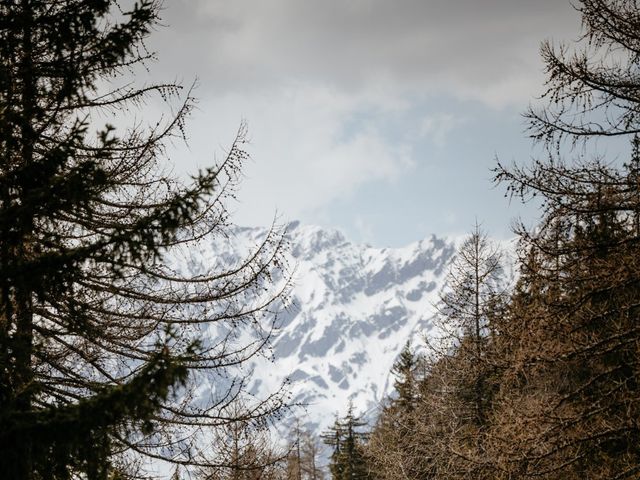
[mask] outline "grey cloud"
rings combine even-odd
[[[539,71],[537,45],[545,37],[575,36],[579,17],[567,2],[556,0],[354,0],[347,2],[343,0],[306,1],[302,0],[174,0],[165,5],[163,22],[171,27],[156,33],[151,44],[160,51],[161,64],[153,69],[157,73],[189,79],[199,75],[204,89],[214,89],[217,94],[278,87],[288,83],[311,83],[328,85],[349,91],[359,89],[371,82],[387,82],[395,86],[412,90],[433,86],[482,89],[528,70]]]
[[[526,105],[533,94],[540,92],[542,65],[537,55],[540,40],[552,36],[558,39],[576,38],[580,19],[566,0],[165,0],[162,27],[150,37],[149,47],[158,52],[160,61],[151,67],[151,76],[138,81],[163,81],[177,78],[188,85],[197,76],[200,80],[196,95],[202,100],[189,125],[189,149],[170,151],[179,168],[190,171],[191,162],[205,166],[214,153],[225,150],[241,118],[248,119],[252,138],[251,152],[258,161],[246,164],[240,204],[235,208],[240,223],[255,225],[270,222],[276,206],[285,218],[298,218],[309,223],[324,222],[324,212],[332,212],[333,205],[346,205],[345,212],[327,213],[327,219],[342,218],[341,226],[349,228],[350,219],[372,209],[381,187],[389,197],[388,205],[405,205],[403,229],[414,231],[427,216],[430,222],[444,215],[439,207],[425,213],[424,203],[449,205],[447,216],[465,222],[469,199],[473,196],[476,209],[483,187],[477,179],[489,176],[484,169],[493,160],[494,144],[505,136],[505,123],[485,124],[497,111],[490,107],[507,105],[512,113]],[[463,104],[469,115],[460,111],[449,96],[479,100],[482,104]],[[379,232],[393,230],[383,224],[390,220],[377,212],[373,226]],[[376,182],[375,194],[362,187]],[[166,111],[165,104],[154,105],[154,111]],[[482,109],[482,121],[473,121]],[[416,234],[406,233],[407,238],[418,238]]]

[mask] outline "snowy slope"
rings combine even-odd
[[[318,432],[332,423],[336,413],[343,415],[351,399],[357,412],[372,412],[390,388],[389,372],[396,357],[408,339],[429,332],[434,303],[447,272],[447,266],[455,252],[455,242],[433,236],[398,249],[379,249],[351,243],[339,231],[304,225],[295,222],[289,225],[290,263],[296,267],[293,297],[294,306],[281,316],[281,328],[273,342],[273,364],[267,360],[256,360],[254,376],[249,388],[260,397],[277,389],[285,378],[290,378],[293,402],[307,404],[302,421],[308,427]],[[258,228],[236,228],[229,244],[223,248],[217,247],[203,261],[218,261],[221,257],[232,258],[233,244],[255,245],[264,238],[265,230]]]

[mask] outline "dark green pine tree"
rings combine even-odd
[[[418,382],[416,377],[418,365],[418,359],[412,349],[410,342],[407,342],[392,368],[391,373],[395,378],[394,387],[398,395],[392,402],[392,408],[405,413],[408,415],[412,413],[415,408],[415,404],[417,400],[417,386]]]
[[[370,477],[382,480],[401,478],[422,479],[433,478],[430,451],[432,447],[425,439],[422,430],[425,425],[432,421],[429,410],[425,411],[421,394],[425,387],[425,360],[414,352],[408,341],[390,371],[395,378],[394,385],[395,393],[387,398],[368,439],[366,453],[369,469],[376,473]]]
[[[352,405],[350,405],[346,416],[341,419],[336,419],[335,425],[322,435],[323,441],[333,449],[330,465],[330,470],[333,480],[357,480],[370,478],[369,471],[364,449],[368,434],[359,429],[367,425],[362,419],[354,414]]]
[[[332,449],[331,458],[329,468],[332,479],[336,479],[343,478],[344,466],[341,460],[343,457],[342,448],[343,450],[344,435],[343,426],[337,416],[333,426],[331,427],[321,435],[322,441]]]
[[[188,94],[179,104],[173,119],[150,126],[136,125],[118,134],[112,126],[96,127],[104,114],[125,114],[155,93],[168,101],[179,99],[180,86],[168,84],[137,88],[116,86],[120,76],[153,58],[142,42],[156,23],[160,2],[141,0],[124,12],[115,0],[12,0],[0,2],[0,479],[63,479],[82,474],[94,480],[128,473],[124,459],[143,454],[185,465],[195,460],[188,441],[208,426],[220,426],[234,419],[224,399],[237,398],[244,384],[240,378],[216,389],[210,405],[191,405],[189,391],[195,380],[216,383],[228,365],[236,365],[257,352],[267,340],[272,327],[261,322],[263,313],[281,297],[267,288],[272,267],[280,262],[282,238],[275,230],[243,262],[223,271],[203,271],[195,278],[170,269],[166,260],[195,251],[200,240],[226,232],[227,216],[222,200],[233,191],[244,157],[241,134],[222,163],[200,173],[187,184],[162,173],[163,141],[183,134],[184,121],[193,103]],[[270,401],[249,407],[252,419],[278,410],[282,397],[276,394]],[[172,390],[179,387],[182,403],[166,403]],[[248,328],[255,334],[250,345],[237,343]],[[220,340],[202,338],[202,332],[216,328]],[[198,377],[187,373],[197,369]]]

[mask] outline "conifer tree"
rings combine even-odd
[[[302,462],[303,464],[301,449],[301,431],[299,421],[300,420],[296,419],[296,425],[290,433],[294,440],[290,445],[290,450],[286,459],[287,479],[294,480],[302,480]]]
[[[81,473],[90,478],[107,478],[118,463],[142,454],[184,465],[197,462],[190,447],[207,430],[234,420],[227,407],[243,391],[244,381],[227,370],[257,353],[268,340],[273,325],[262,321],[267,309],[277,309],[279,294],[268,289],[272,267],[281,263],[282,237],[273,230],[245,261],[226,269],[211,268],[194,276],[172,269],[169,263],[197,250],[199,243],[227,233],[228,217],[223,201],[232,193],[244,158],[242,130],[223,162],[198,173],[187,184],[163,172],[164,141],[184,135],[184,122],[194,103],[189,93],[183,96],[172,119],[147,126],[138,123],[120,132],[110,125],[99,126],[101,113],[127,115],[154,93],[170,101],[180,99],[180,85],[116,86],[120,76],[154,59],[142,42],[158,22],[159,1],[141,0],[124,11],[116,0],[18,0],[0,4],[0,477],[15,479],[65,479]],[[250,407],[244,415],[256,419],[279,408],[282,399],[277,393],[267,402]],[[193,382],[209,382],[213,389],[210,404],[191,403]],[[172,390],[179,393],[181,402],[168,402]],[[239,344],[240,337],[253,339],[250,344]],[[204,338],[204,331],[218,336]]]
[[[497,367],[493,344],[495,339],[499,314],[505,299],[506,284],[502,263],[502,253],[476,223],[475,228],[463,241],[450,268],[445,287],[436,306],[435,323],[441,333],[440,338],[426,339],[430,351],[426,356],[426,372],[420,384],[421,407],[416,414],[416,438],[422,438],[425,444],[424,448],[413,447],[417,456],[422,456],[424,461],[416,462],[425,478],[482,478],[488,476],[491,468],[485,450],[485,435],[488,428]]]
[[[321,436],[325,444],[329,446],[332,450],[329,468],[332,479],[336,479],[343,478],[344,467],[341,461],[343,457],[343,442],[344,432],[341,423],[337,417],[335,418],[334,425],[324,432]]]
[[[417,400],[417,385],[418,383],[417,372],[419,360],[413,351],[410,342],[407,342],[404,347],[392,368],[391,373],[395,378],[394,383],[394,388],[398,396],[393,402],[397,409],[409,415],[412,413],[415,408]]]
[[[460,345],[463,339],[468,339],[472,346],[470,353],[478,361],[482,361],[483,351],[483,344],[488,337],[491,329],[490,319],[498,301],[504,292],[504,275],[501,252],[489,239],[477,223],[472,232],[465,238],[457,252],[446,280],[447,288],[440,297],[440,301],[437,307],[439,320],[444,330]]]
[[[640,430],[636,419],[640,415],[638,301],[640,282],[638,219],[637,140],[639,121],[640,12],[636,0],[582,0],[576,4],[583,21],[583,43],[574,50],[545,43],[542,50],[548,74],[547,104],[528,113],[532,136],[546,145],[546,156],[527,167],[498,168],[497,179],[506,183],[510,192],[526,200],[534,195],[542,199],[542,221],[535,230],[519,227],[522,274],[501,340],[510,367],[504,376],[495,413],[495,425],[491,436],[504,478],[576,479],[581,478],[637,478],[640,473]],[[595,138],[627,136],[630,146],[625,163],[582,155],[571,146],[591,147]]]
[[[420,393],[424,372],[424,360],[414,352],[408,341],[392,368],[391,373],[395,378],[394,384],[395,396],[388,398],[377,419],[367,444],[367,460],[376,479],[387,480],[401,478],[424,479],[431,478],[428,465],[431,460],[427,452],[430,448],[425,445],[425,437],[418,433],[424,424],[430,421],[430,412],[425,414]]]
[[[309,431],[301,427],[297,419],[295,426],[290,432],[289,452],[285,460],[285,470],[284,477],[288,480],[323,480],[325,476],[322,468],[320,462],[321,453],[317,438]]]
[[[300,456],[302,464],[302,472],[304,480],[324,480],[325,476],[321,463],[322,451],[318,441],[317,437],[308,431],[303,430],[301,434],[301,454]]]
[[[368,437],[367,433],[359,429],[367,424],[354,414],[352,405],[350,405],[347,413],[343,419],[336,419],[334,426],[326,432],[322,436],[326,444],[330,446],[333,450],[331,457],[330,470],[333,480],[357,480],[369,478],[369,472],[364,449],[367,436]]]
[[[236,420],[227,427],[216,432],[214,437],[208,439],[207,452],[210,465],[200,469],[198,479],[203,480],[238,480],[279,479],[283,477],[280,463],[286,459],[286,451],[278,446],[264,422],[259,422],[243,417],[247,407],[239,401],[233,404]]]
[[[456,369],[461,382],[458,386],[461,392],[471,400],[474,420],[480,427],[486,420],[486,412],[487,394],[485,382],[490,364],[489,351],[492,334],[495,329],[493,321],[500,306],[504,301],[505,283],[501,252],[488,238],[477,223],[470,235],[465,238],[456,255],[446,280],[447,286],[441,295],[437,308],[438,314],[436,318],[444,334],[440,345],[435,345],[435,361],[440,356],[449,356],[451,351],[456,359],[455,364],[465,362],[468,366],[459,365]]]

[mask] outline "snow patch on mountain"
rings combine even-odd
[[[295,267],[291,306],[279,316],[280,328],[272,340],[272,358],[255,358],[250,366],[254,373],[248,389],[258,397],[263,397],[278,389],[286,378],[291,382],[292,402],[307,405],[301,423],[317,433],[329,426],[337,414],[344,415],[350,401],[358,413],[373,413],[392,387],[389,372],[398,354],[410,338],[419,344],[421,335],[429,335],[434,306],[460,239],[444,239],[432,236],[401,248],[376,248],[351,242],[339,231],[294,222],[288,225],[289,264]],[[238,246],[245,248],[258,244],[265,238],[266,230],[261,228],[236,227],[225,244],[217,244],[207,253],[188,265],[189,270],[196,273],[201,265],[229,264],[238,258]]]

